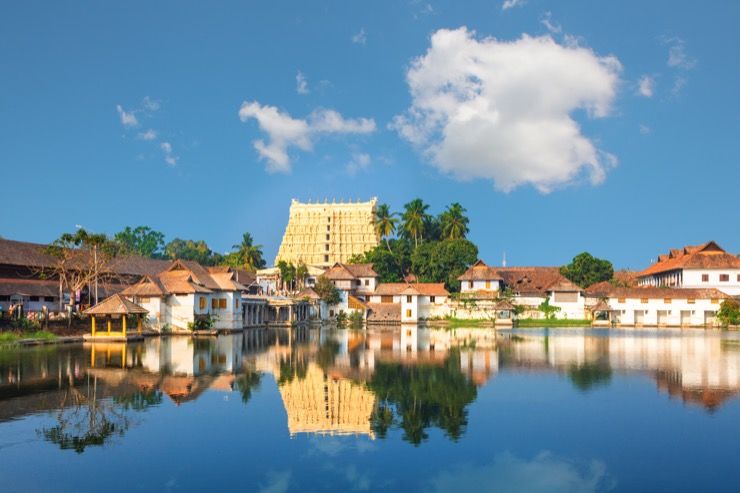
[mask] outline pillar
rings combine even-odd
[[[107,318],[107,333],[110,334],[111,330],[111,318],[109,315]]]
[[[126,336],[127,328],[127,318],[126,314],[123,314],[122,317],[122,333],[124,337]]]
[[[96,319],[94,315],[92,315],[91,318],[91,332],[92,336],[95,336],[96,334]]]
[[[140,313],[137,317],[137,332],[140,333],[142,332],[142,316]]]

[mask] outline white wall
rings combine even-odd
[[[488,280],[489,286],[486,285],[487,280],[477,280],[473,282],[473,286],[471,289],[469,281],[461,281],[461,292],[463,293],[467,292],[482,291],[498,291],[500,288],[499,283],[501,282],[498,280]]]
[[[687,299],[678,299],[672,298],[670,303],[666,303],[664,298],[657,299],[649,298],[645,304],[638,298],[626,298],[622,300],[613,297],[608,299],[610,307],[620,311],[614,315],[619,325],[635,325],[635,311],[643,311],[643,325],[654,326],[659,326],[658,311],[666,312],[660,325],[673,326],[677,327],[682,325],[682,319],[681,312],[690,312],[688,320],[690,326],[704,326],[706,320],[711,320],[719,309],[720,299],[714,304],[711,299],[695,299],[694,303],[689,303]]]
[[[683,272],[683,282],[682,287],[687,288],[716,288],[732,296],[736,296],[740,295],[740,282],[737,277],[740,276],[740,269],[714,269],[710,270],[692,269],[685,269]],[[720,274],[729,274],[729,281],[725,282],[719,282]],[[702,282],[702,274],[708,274],[709,278],[709,282]]]

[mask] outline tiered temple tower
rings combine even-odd
[[[274,264],[282,260],[295,265],[301,262],[318,267],[328,267],[338,262],[345,262],[354,255],[363,253],[378,245],[379,239],[374,226],[377,197],[365,202],[302,203],[294,199],[291,201],[289,220]]]

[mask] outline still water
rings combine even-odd
[[[740,334],[702,331],[557,329],[551,330],[423,329],[400,327],[380,331],[314,330],[257,330],[237,335],[206,338],[170,337],[133,344],[105,344],[0,350],[0,492],[259,491],[480,491],[513,492],[682,491],[740,491]]]

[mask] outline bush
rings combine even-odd
[[[730,325],[740,325],[740,306],[737,301],[730,299],[726,299],[721,304],[718,312],[717,317],[723,327],[726,327]]]
[[[354,328],[361,328],[364,322],[364,317],[362,313],[358,311],[354,311],[349,315],[349,319],[350,325]]]
[[[216,319],[214,316],[210,315],[204,318],[199,318],[193,322],[189,322],[187,326],[189,330],[196,331],[204,330],[208,330],[212,329],[215,323]]]

